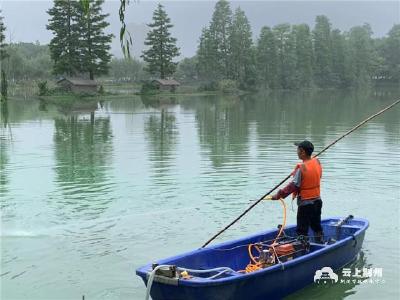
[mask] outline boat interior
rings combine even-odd
[[[296,236],[295,226],[290,226],[284,229],[280,237],[277,238],[279,227],[275,230],[261,233],[237,240],[228,242],[198,250],[158,262],[161,264],[176,265],[179,269],[198,270],[198,273],[189,271],[192,276],[187,276],[187,279],[209,279],[211,278],[216,279],[229,277],[260,270],[277,264],[286,262],[330,246],[344,239],[353,235],[365,225],[361,220],[356,220],[352,219],[344,221],[339,219],[328,219],[321,222],[323,229],[324,235],[322,243],[317,243],[311,229],[307,238],[300,238]],[[224,271],[220,270],[225,267]]]

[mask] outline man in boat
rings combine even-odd
[[[299,143],[296,143],[298,157],[303,161],[297,165],[292,173],[293,179],[290,183],[280,190],[274,195],[269,195],[264,198],[266,200],[277,200],[282,198],[286,198],[289,194],[293,194],[293,200],[297,195],[297,203],[298,207],[297,214],[297,226],[296,231],[298,236],[302,236],[307,237],[309,226],[314,231],[315,237],[315,241],[319,243],[323,243],[323,232],[321,224],[321,217],[322,201],[320,195],[320,182],[322,174],[322,167],[318,159],[311,157],[314,147],[310,141],[305,140]]]

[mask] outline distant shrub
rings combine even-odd
[[[148,81],[147,81],[142,84],[142,85],[140,93],[143,94],[153,94],[157,93],[158,90],[157,87],[150,82]]]
[[[105,93],[105,91],[103,85],[100,85],[99,91],[97,92],[101,95],[104,95]]]
[[[212,81],[204,83],[199,86],[198,91],[217,91],[218,89],[218,82],[214,81]]]
[[[218,90],[224,93],[233,93],[238,92],[238,86],[236,81],[228,79],[225,79],[218,82]]]
[[[49,94],[49,89],[47,83],[47,81],[39,81],[37,85],[39,89],[39,96],[44,96]]]

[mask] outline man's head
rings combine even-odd
[[[298,147],[297,150],[298,157],[303,160],[311,157],[312,152],[314,151],[314,147],[312,143],[310,141],[304,140],[304,141],[296,143],[294,144]]]

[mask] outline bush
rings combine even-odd
[[[233,80],[227,79],[225,79],[218,82],[218,90],[224,93],[234,93],[238,92],[237,82]]]
[[[147,81],[142,84],[142,85],[140,93],[143,94],[153,94],[157,93],[158,90],[156,86],[155,86],[150,82]]]
[[[198,87],[198,91],[217,91],[218,89],[218,82],[213,81],[209,81],[211,82],[208,82],[201,84],[199,88]]]
[[[105,91],[103,85],[100,85],[99,91],[97,92],[101,95],[104,95],[105,93]]]
[[[38,85],[37,83],[39,90],[39,96],[44,96],[49,94],[49,90],[47,85],[47,81],[40,81],[42,82],[38,82]]]

